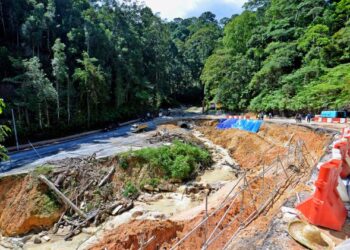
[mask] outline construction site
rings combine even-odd
[[[259,123],[259,128],[248,131],[239,127],[223,127],[229,120],[205,119],[187,119],[165,122],[152,130],[139,133],[129,133],[119,140],[128,140],[130,144],[124,145],[122,150],[107,156],[95,154],[82,157],[69,157],[62,159],[50,159],[23,172],[4,173],[0,178],[0,249],[90,249],[96,250],[109,249],[247,249],[332,249],[346,240],[350,234],[349,224],[346,220],[349,197],[345,188],[334,191],[340,177],[345,179],[350,173],[347,161],[349,150],[346,124],[322,125],[315,126],[285,122],[264,121]],[[322,185],[333,185],[327,194],[315,197],[320,188],[315,184],[320,183],[321,173],[330,164],[334,165],[330,173],[322,175],[325,179]],[[313,228],[317,238],[302,240],[293,234],[299,228],[302,234],[305,225]],[[307,203],[317,199],[323,200],[321,205],[313,210],[314,204]],[[330,221],[324,221],[324,217],[334,218]],[[325,212],[322,206],[330,203]],[[311,211],[322,214],[310,215]],[[243,118],[233,122],[247,121]],[[117,141],[113,147],[119,147]]]

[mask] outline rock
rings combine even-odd
[[[156,189],[152,186],[148,184],[147,184],[143,186],[143,190],[150,192],[154,192],[155,190]]]
[[[0,243],[0,249],[2,249],[1,246],[7,249],[14,249],[15,246],[11,243],[7,241],[1,240]]]
[[[16,248],[17,247],[22,248],[24,244],[22,240],[22,238],[10,238],[11,243],[15,246],[15,250]]]
[[[112,215],[116,215],[120,210],[123,206],[124,205],[120,205],[118,206],[112,211]]]
[[[194,194],[199,192],[199,188],[194,186],[190,186],[186,188],[186,194]]]
[[[175,192],[176,190],[176,186],[172,184],[159,184],[158,187],[159,190],[165,192]]]
[[[49,234],[48,233],[47,231],[43,231],[38,234],[39,237],[42,237]]]
[[[27,242],[32,238],[32,235],[27,235],[21,238],[21,242],[25,244]]]
[[[141,211],[137,211],[132,214],[132,218],[136,218],[143,215],[143,212]]]
[[[35,245],[36,244],[41,244],[42,242],[42,240],[37,236],[35,236],[33,241]]]
[[[156,214],[154,217],[154,218],[163,220],[164,218],[165,220],[165,215],[163,214]]]
[[[92,235],[96,233],[98,229],[97,227],[87,227],[89,228],[84,228],[83,227],[82,232],[87,234]]]
[[[156,201],[164,198],[162,194],[158,194],[154,196],[153,195],[153,199]]]
[[[42,237],[43,240],[47,242],[51,240],[51,238],[47,235],[46,235]]]
[[[196,198],[195,194],[192,193],[190,196],[191,200],[194,201],[196,200]]]

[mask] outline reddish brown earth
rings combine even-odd
[[[279,155],[286,153],[286,149],[285,145],[289,143],[294,144],[301,139],[305,144],[306,148],[303,152],[308,160],[315,159],[320,159],[331,139],[330,135],[316,132],[308,128],[286,125],[269,124],[265,123],[258,134],[254,134],[234,129],[221,131],[215,129],[216,122],[205,122],[197,129],[216,144],[228,149],[232,157],[240,164],[241,168],[248,170],[252,174],[261,169],[263,165],[269,165]],[[245,193],[244,198],[240,195],[234,203],[219,228],[221,230],[227,227],[226,232],[210,245],[209,249],[221,249],[237,230],[240,225],[239,221],[243,221],[249,217],[255,209],[265,203],[271,194],[275,181],[281,181],[270,177],[269,179],[265,179],[265,192],[260,194],[262,184],[261,180],[258,180],[250,186],[255,197],[255,203],[251,204],[252,197]],[[106,248],[109,249],[136,249],[138,239],[133,236],[135,233],[133,228],[136,222],[142,229],[150,238],[155,227],[147,221],[139,221],[126,224],[114,231],[112,231],[93,248],[94,250]],[[301,184],[297,186],[290,186],[282,189],[281,193],[277,196],[272,207],[253,222],[252,226],[243,231],[248,235],[254,235],[257,230],[264,232],[267,230],[270,222],[286,199],[301,189]],[[186,240],[180,245],[179,249],[201,249],[207,229],[207,238],[215,227],[226,211],[230,204],[227,204],[209,219],[206,227],[202,226]],[[176,232],[171,229],[171,235],[164,240],[162,238],[156,239],[156,246],[160,246],[168,248],[182,238],[204,218],[205,214],[203,210],[197,216],[192,219],[179,222],[183,226],[178,228]],[[301,174],[300,178],[307,178],[311,171],[312,166],[310,166]],[[161,228],[166,227],[171,222],[167,221],[157,221],[157,226]],[[228,226],[232,219],[238,215],[238,220]],[[134,237],[134,242],[130,243],[130,237]],[[243,212],[241,211],[242,205],[246,208]]]
[[[121,226],[104,237],[103,241],[89,249],[94,250],[107,249],[111,250],[128,249],[140,249],[142,242],[144,247],[141,249],[148,250],[158,249],[159,245],[159,242],[169,242],[176,237],[178,231],[182,231],[183,225],[180,223],[169,221],[158,221],[149,220],[145,221],[131,221],[130,223],[121,225]],[[155,237],[154,240],[148,241],[153,237]],[[149,244],[145,245],[146,242],[149,242]]]
[[[239,164],[243,169],[255,171],[255,170],[259,170],[262,165],[269,165],[279,155],[286,153],[285,145],[290,142],[295,144],[298,140],[302,140],[308,150],[314,158],[319,158],[323,153],[326,145],[327,145],[331,138],[328,134],[318,133],[308,128],[291,125],[284,125],[268,123],[264,123],[258,134],[251,133],[235,129],[221,130],[215,129],[216,123],[205,123],[197,129],[214,143],[228,149],[231,155]]]
[[[6,236],[13,236],[25,234],[32,230],[41,230],[50,228],[59,218],[62,212],[59,204],[55,199],[51,197],[46,187],[35,182],[31,176],[27,175],[28,176],[16,176],[4,177],[0,179],[0,232]]]

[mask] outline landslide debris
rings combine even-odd
[[[306,156],[312,158],[317,158],[321,156],[332,137],[332,136],[326,133],[317,132],[309,128],[299,126],[284,124],[264,123],[258,133],[256,134],[236,129],[220,130],[216,129],[217,122],[211,122],[203,122],[198,125],[197,129],[215,144],[219,145],[229,150],[231,157],[237,161],[241,168],[253,172],[259,170],[264,165],[269,165],[275,160],[277,156],[286,153],[288,144],[296,144],[299,139],[304,143],[310,154]]]
[[[168,220],[164,221],[150,220],[141,221],[135,220],[127,224],[123,224],[114,231],[106,235],[101,242],[97,244],[90,248],[90,250],[94,250],[107,249],[111,250],[132,249],[141,249],[148,250],[161,249],[159,242],[170,242],[177,236],[177,232],[183,229],[183,225],[179,223]]]
[[[199,147],[186,142],[175,140],[172,144],[154,148],[145,148],[140,150],[123,153],[116,156],[97,160],[94,155],[86,158],[71,158],[55,162],[51,162],[49,166],[38,167],[35,171],[27,175],[20,176],[11,176],[0,180],[0,228],[2,235],[13,236],[27,233],[31,231],[39,231],[52,228],[53,234],[63,228],[68,228],[69,233],[65,236],[67,240],[81,232],[83,227],[96,226],[107,220],[108,217],[120,214],[132,208],[134,200],[143,192],[174,192],[180,182],[194,178],[201,171],[210,166],[211,162],[211,155],[203,146]],[[53,190],[48,187],[51,182],[58,190],[82,212],[80,216],[68,205],[64,204],[57,195],[57,191]],[[43,175],[49,183],[42,183]]]
[[[273,124],[265,123],[258,134],[254,134],[239,130],[233,129],[222,131],[215,129],[216,121],[197,123],[196,129],[215,144],[220,146],[228,150],[232,158],[237,161],[240,167],[248,173],[248,181],[255,178],[264,165],[268,166],[274,162],[278,156],[288,153],[288,145],[293,144],[294,148],[298,145],[302,145],[301,151],[308,162],[300,175],[303,176],[303,180],[308,177],[312,170],[313,164],[319,160],[324,153],[328,144],[330,143],[332,136],[326,133],[319,132],[308,128],[298,126]],[[251,183],[250,188],[254,195],[255,199],[255,203],[251,203],[252,199],[249,197],[249,193],[245,193],[244,198],[241,194],[228,211],[228,216],[223,221],[220,230],[227,226],[227,231],[216,241],[210,247],[210,249],[221,249],[239,227],[241,222],[248,218],[255,211],[256,207],[260,206],[265,203],[272,193],[275,185],[281,180],[272,176],[266,176],[263,182],[261,178]],[[152,228],[148,221],[139,221],[125,224],[125,228],[129,228],[129,231],[124,229],[122,234],[119,229],[112,231],[96,245],[91,249],[100,249],[107,246],[108,249],[123,249],[124,244],[131,249],[138,249],[140,238],[132,237],[133,233],[131,227],[137,223],[141,226],[143,222],[148,227]],[[183,216],[178,216],[183,220],[175,222],[181,225],[181,228],[177,229],[176,235],[172,235],[171,239],[153,238],[153,235],[145,228],[144,234],[147,234],[147,239],[153,239],[154,243],[161,249],[165,247],[167,249],[183,237],[200,222],[205,218],[204,206],[201,204],[200,208],[192,209],[197,214],[186,220]],[[229,206],[228,203],[213,216],[209,220],[205,227],[201,227],[182,244],[179,249],[201,249],[203,245],[205,231],[210,232],[215,228]],[[254,222],[254,226],[260,231],[264,231],[278,209],[274,204],[280,204],[291,195],[295,195],[295,189],[300,187],[286,184],[277,194],[273,202],[261,216]],[[160,227],[167,223],[166,221],[157,221],[157,226]],[[232,224],[230,220],[238,215],[238,220]],[[220,194],[225,197],[227,193],[222,193],[219,189],[215,195]],[[252,238],[256,230],[253,227],[250,232]],[[242,206],[242,201],[246,206],[245,210],[241,210]],[[291,167],[288,171],[295,171]],[[213,207],[209,213],[216,207],[211,204]],[[264,190],[262,193],[262,185],[264,185]]]

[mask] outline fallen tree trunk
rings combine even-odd
[[[102,187],[111,177],[115,171],[115,166],[112,166],[110,170],[106,176],[102,179],[98,186],[98,187]]]
[[[84,218],[87,218],[87,215],[82,211],[73,203],[61,192],[57,189],[55,185],[51,182],[43,175],[39,175],[39,180],[40,180],[44,183],[60,198],[66,205],[70,207],[79,215]]]

